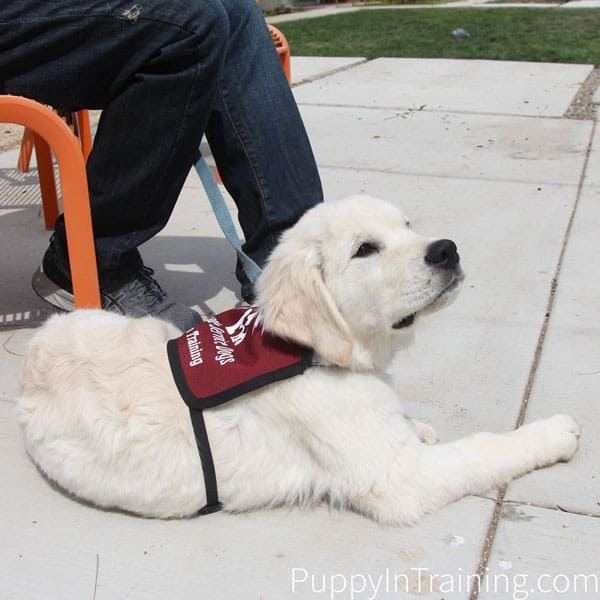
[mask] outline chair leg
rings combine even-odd
[[[280,59],[284,72],[289,84],[291,85],[291,63],[290,54],[288,50],[284,50],[284,52],[280,53]]]
[[[33,136],[37,162],[44,216],[45,226],[48,230],[52,229],[59,214],[58,201],[56,189],[56,184],[51,150],[49,146],[42,137],[34,133]]]
[[[63,161],[59,163],[60,170],[66,237],[75,304],[76,308],[97,308],[101,307],[100,297],[90,205],[87,192],[87,183],[85,179],[85,169],[82,161],[80,168],[83,172],[84,176],[68,162]]]
[[[80,142],[84,159],[86,163],[92,148],[92,143],[90,123],[89,114],[88,110],[84,110],[77,111],[76,115],[78,130],[78,135]]]
[[[268,28],[272,39],[279,55],[280,61],[287,80],[290,85],[292,84],[291,75],[291,56],[289,44],[281,31],[273,25],[268,24]]]
[[[17,166],[18,170],[22,172],[28,172],[30,166],[30,162],[34,144],[34,132],[30,129],[26,127],[23,134]]]
[[[32,143],[35,145],[40,179],[44,178],[44,185],[52,184],[54,201],[44,205],[47,226],[54,223],[52,211],[58,214],[52,160],[51,146],[59,166],[67,243],[75,303],[76,308],[100,308],[101,304],[90,206],[85,165],[80,145],[65,123],[48,108],[30,99],[8,95],[0,95],[0,120],[25,126],[35,132]]]
[[[91,227],[91,219],[88,206],[74,212],[68,210],[65,195],[65,210],[64,215],[67,244],[75,304],[75,308],[100,308],[101,304],[95,254],[94,240]]]

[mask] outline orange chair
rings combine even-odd
[[[49,108],[32,100],[16,96],[0,95],[0,122],[16,123],[25,126],[30,141],[36,148],[41,178],[49,178],[48,171],[52,170],[53,199],[44,199],[44,212],[47,225],[49,217],[53,224],[58,212],[50,148],[54,153],[58,163],[62,192],[62,199],[68,250],[75,302],[76,308],[97,308],[101,307],[91,215],[84,158],[80,144],[64,121]]]
[[[268,24],[269,31],[278,53],[284,72],[289,84],[291,85],[291,68],[290,47],[285,37],[279,29],[272,25]]]

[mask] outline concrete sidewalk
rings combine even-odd
[[[417,0],[416,4],[389,4],[373,5],[356,3],[352,2],[320,5],[295,12],[285,13],[267,17],[268,22],[274,24],[302,19],[316,18],[366,10],[403,10],[449,8],[485,8],[489,9],[498,8],[529,8],[533,9],[540,8],[600,8],[600,0],[568,0],[562,3],[553,2],[523,1],[497,3],[493,0],[451,0],[437,4],[419,4]]]
[[[44,481],[27,458],[12,410],[18,390],[17,377],[28,338],[49,310],[31,292],[29,280],[47,244],[34,177],[15,172],[16,150],[0,155],[0,343],[0,600],[67,599],[332,599],[470,599],[473,579],[481,576],[480,600],[593,599],[600,597],[600,467],[600,325],[600,253],[596,250],[600,228],[600,139],[594,122],[563,118],[591,66],[442,60],[293,58],[294,90],[312,140],[328,200],[365,191],[405,207],[416,231],[457,240],[467,277],[461,296],[449,309],[421,321],[413,349],[396,360],[391,373],[410,415],[432,424],[444,442],[478,430],[507,431],[523,414],[526,421],[560,412],[572,414],[583,427],[580,450],[573,461],[528,475],[510,486],[501,502],[492,491],[484,497],[468,497],[428,517],[414,528],[381,527],[352,512],[276,510],[236,515],[215,514],[186,521],[156,521],[92,509],[67,498]],[[142,249],[145,259],[171,294],[206,311],[221,311],[237,303],[233,253],[219,231],[198,180],[190,176],[168,227]]]

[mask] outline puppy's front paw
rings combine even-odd
[[[434,444],[438,442],[438,437],[436,432],[433,427],[427,424],[411,419],[411,421],[421,441],[426,444]]]
[[[549,418],[537,421],[525,427],[529,429],[529,432],[535,435],[539,443],[536,454],[539,462],[539,466],[547,465],[562,461],[569,461],[578,449],[578,440],[581,434],[580,428],[576,421],[570,416],[561,414],[557,414]]]
[[[581,434],[581,429],[577,422],[571,417],[567,415],[559,414],[548,419],[548,424],[553,430],[556,437],[556,449],[560,456],[557,460],[569,461],[577,451],[578,447],[578,441]]]

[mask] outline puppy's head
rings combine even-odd
[[[357,196],[341,201],[318,205],[306,213],[295,226],[283,234],[257,283],[257,302],[262,312],[265,329],[280,336],[312,348],[323,358],[338,365],[360,368],[371,368],[389,360],[402,335],[414,322],[418,314],[430,311],[446,303],[463,277],[456,246],[451,240],[424,238],[410,229],[406,219],[397,208],[381,200],[366,196]]]

